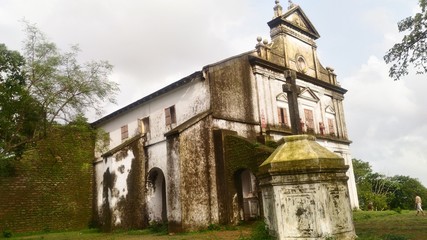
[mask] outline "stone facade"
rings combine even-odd
[[[210,65],[93,123],[94,127],[102,129],[109,135],[108,149],[97,151],[94,165],[96,176],[96,206],[100,222],[109,229],[143,227],[153,222],[167,221],[170,231],[196,230],[216,223],[227,224],[262,215],[257,175],[259,165],[275,150],[266,146],[277,146],[284,136],[302,133],[315,135],[320,144],[343,157],[350,168],[348,186],[352,207],[358,207],[357,196],[351,162],[351,158],[342,102],[346,91],[338,83],[332,69],[323,67],[317,58],[315,41],[319,35],[299,6],[293,6],[282,15],[277,2],[274,19],[268,23],[271,29],[271,42],[259,39],[256,49]],[[242,152],[240,148],[245,149],[242,157],[236,157],[235,152]]]

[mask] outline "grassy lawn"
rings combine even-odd
[[[422,240],[427,239],[427,216],[416,216],[414,211],[402,211],[400,214],[393,211],[371,212],[365,212],[359,211],[354,213],[354,221],[357,234],[361,240],[375,240],[379,239],[390,240]]]
[[[257,222],[227,229],[216,230],[172,235],[168,235],[164,232],[160,232],[156,233],[151,230],[139,230],[123,232],[108,233],[100,233],[96,230],[85,230],[73,232],[48,233],[44,233],[29,235],[16,235],[10,239],[18,239],[35,240],[39,239],[48,240],[73,240],[77,239],[88,240],[132,240],[136,239],[151,240],[206,240],[210,239],[215,240],[250,240],[251,234],[256,227]],[[415,216],[415,211],[403,211],[399,213],[393,211],[373,212],[368,212],[358,211],[354,213],[354,219],[356,231],[359,240],[422,240],[427,239],[427,216]],[[258,240],[264,239],[256,238]]]
[[[108,233],[101,233],[96,229],[77,231],[69,232],[47,233],[33,234],[29,235],[25,234],[18,234],[9,239],[42,240],[110,240],[153,240],[205,240],[209,239],[228,240],[234,240],[239,239],[246,240],[251,235],[256,223],[228,228],[222,228],[218,230],[203,231],[197,232],[169,235],[165,232],[154,232],[151,230],[139,230]]]

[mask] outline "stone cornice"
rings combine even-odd
[[[342,95],[346,93],[348,91],[347,90],[343,88],[315,78],[311,77],[299,72],[297,72],[297,79],[299,79],[305,81],[332,91]],[[285,71],[290,69],[282,65],[279,65],[270,61],[251,55],[250,57],[249,55],[249,62],[250,62],[252,66],[258,65],[269,69],[274,71],[283,73]]]

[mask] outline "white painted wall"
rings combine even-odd
[[[192,81],[165,94],[143,104],[127,113],[121,114],[98,127],[110,134],[110,141],[109,150],[119,145],[127,139],[121,141],[121,127],[127,124],[128,126],[129,139],[138,133],[138,119],[149,117],[150,125],[149,129],[150,133],[146,143],[146,147],[148,158],[148,167],[147,172],[154,168],[159,168],[163,173],[167,182],[167,148],[164,134],[170,130],[165,123],[165,109],[175,105],[176,117],[177,123],[173,126],[178,126],[192,117],[208,110],[210,106],[209,89],[207,81],[197,79],[193,79]],[[99,211],[103,201],[102,195],[103,187],[103,174],[109,168],[110,172],[114,172],[117,177],[115,188],[109,195],[110,208],[116,220],[115,225],[119,224],[121,220],[120,214],[116,209],[117,203],[120,197],[126,197],[127,191],[127,185],[126,181],[129,171],[133,155],[132,151],[129,151],[128,156],[117,163],[113,157],[108,157],[106,162],[104,159],[99,158],[95,166],[97,191],[97,204]],[[156,203],[161,192],[157,191],[147,196],[148,206],[152,211],[150,216],[151,220],[160,220],[156,217],[161,215],[161,203]],[[124,173],[120,173],[119,169],[123,164]],[[166,188],[168,184],[166,181]]]
[[[279,123],[277,111],[277,107],[283,107],[283,102],[277,101],[277,96],[283,92],[282,86],[285,82],[283,78],[283,74],[278,74],[272,71],[257,67],[255,69],[255,78],[256,83],[254,85],[258,90],[259,112],[260,116],[264,116],[266,123],[272,125],[276,125]],[[313,111],[314,119],[314,128],[317,133],[320,133],[319,122],[323,122],[325,126],[325,134],[329,134],[327,122],[327,118],[334,118],[335,127],[335,134],[338,134],[338,127],[341,125],[339,121],[343,121],[343,119],[339,119],[339,109],[335,109],[331,91],[319,86],[297,79],[296,84],[301,87],[310,89],[319,99],[318,103],[307,98],[298,98],[299,112],[301,119],[305,122],[304,109],[309,109]],[[331,151],[338,153],[345,159],[345,163],[351,167],[347,173],[349,178],[348,185],[351,203],[351,208],[358,208],[359,206],[356,187],[349,146],[345,144],[334,143],[326,140],[318,140],[319,143]],[[245,126],[232,126],[231,122],[226,124],[216,124],[220,127],[234,127],[238,131],[240,135],[245,136]],[[276,133],[271,134],[276,141],[282,138],[284,134]],[[336,114],[325,112],[328,106],[334,108]],[[306,96],[309,97],[308,93]]]
[[[350,149],[348,145],[340,144],[326,140],[322,139],[317,139],[316,141],[321,145],[331,151],[335,153],[344,158],[345,164],[349,166],[349,169],[346,174],[349,178],[348,180],[348,184],[351,208],[353,209],[355,208],[359,209],[359,204],[356,185],[352,160]]]
[[[202,81],[194,78],[191,82],[174,90],[145,103],[134,109],[124,114],[121,114],[113,119],[99,126],[100,128],[104,129],[105,132],[110,133],[110,150],[122,143],[121,136],[121,127],[127,124],[128,126],[129,138],[138,133],[138,120],[146,117],[150,117],[150,139],[148,139],[148,145],[154,144],[165,140],[164,134],[171,129],[166,127],[165,120],[165,109],[175,105],[177,125],[179,125],[195,115],[208,110],[210,105],[209,93],[209,89],[207,85],[207,81]]]

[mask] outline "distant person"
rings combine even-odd
[[[424,217],[424,213],[422,207],[422,202],[421,197],[417,196],[415,198],[416,209],[417,211],[416,215],[417,215],[421,212]]]
[[[373,207],[373,202],[372,201],[368,203],[368,211],[373,211],[374,210]]]

